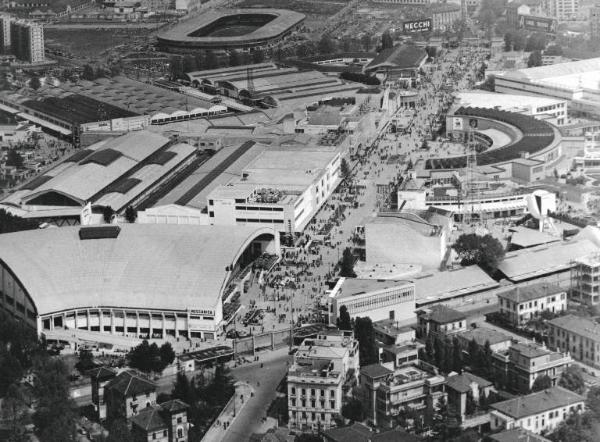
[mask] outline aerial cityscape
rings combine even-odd
[[[4,0],[0,5],[0,442],[600,442],[600,1],[588,0]]]

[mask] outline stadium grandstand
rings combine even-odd
[[[560,155],[560,133],[548,123],[526,115],[489,108],[460,107],[451,115],[447,117],[447,133],[451,138],[464,139],[465,135],[470,131],[476,134],[481,130],[488,127],[492,124],[495,128],[504,131],[512,139],[509,144],[502,146],[491,146],[477,156],[477,162],[478,166],[495,165],[509,163],[520,158],[543,159],[547,163],[557,159]],[[466,156],[445,158],[431,158],[426,161],[426,169],[453,169],[466,167]]]
[[[215,339],[221,334],[224,323],[223,305],[226,296],[240,290],[240,274],[263,252],[279,254],[278,239],[268,227],[123,224],[88,227],[69,227],[4,234],[0,238],[0,308],[27,324],[50,340],[71,341],[80,334],[100,343],[110,335],[134,339],[148,338],[163,339],[188,338]]]
[[[34,99],[28,96],[12,93],[5,93],[0,95],[0,102],[3,109],[18,117],[39,125],[48,132],[56,136],[69,138],[77,144],[80,134],[87,131],[124,131],[141,129],[149,125],[149,118],[136,112],[112,105],[81,94],[63,94],[59,96],[44,96]]]
[[[305,15],[294,11],[279,9],[241,9],[227,12],[223,11],[207,11],[201,15],[181,23],[157,36],[159,47],[164,51],[179,53],[188,53],[200,50],[232,50],[253,51],[271,48],[290,35],[302,25],[305,19]]]
[[[104,140],[77,152],[43,174],[27,182],[0,202],[0,207],[22,217],[60,224],[71,224],[79,222],[81,210],[89,202],[93,208],[110,207],[117,212],[121,212],[130,205],[134,205],[159,186],[194,162],[196,158],[196,149],[188,144],[174,142],[161,135],[145,131],[135,131],[119,137]]]
[[[186,74],[192,86],[204,92],[242,100],[255,96],[270,97],[275,100],[282,101],[307,97],[329,95],[339,96],[340,93],[354,93],[363,86],[356,83],[345,83],[339,79],[316,71],[301,71],[295,68],[283,67],[281,68],[272,63],[262,63],[256,64],[218,69],[192,72]]]

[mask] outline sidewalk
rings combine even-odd
[[[222,440],[236,417],[244,406],[251,400],[252,393],[254,393],[254,389],[246,383],[241,382],[237,382],[235,396],[230,400],[222,411],[217,419],[202,438],[202,442],[217,442]]]

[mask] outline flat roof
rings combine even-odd
[[[371,292],[393,288],[401,288],[411,286],[415,287],[411,281],[401,280],[378,280],[370,279],[348,278],[343,278],[336,297],[338,299],[343,299],[364,294]]]
[[[431,273],[413,278],[416,288],[416,294],[417,304],[427,301],[436,301],[469,294],[498,287],[499,283],[493,279],[479,267],[475,265],[454,270]]]
[[[568,100],[545,97],[541,97],[515,94],[509,94],[481,91],[470,91],[466,92],[461,92],[457,94],[453,106],[460,107],[500,108],[502,110],[514,112],[531,111],[535,111],[537,107],[541,107],[554,105],[565,102]]]
[[[530,394],[489,405],[494,409],[502,413],[515,419],[519,419],[559,408],[571,406],[580,403],[584,403],[584,397],[564,388],[558,386]]]
[[[577,241],[566,241],[539,246],[506,253],[505,257],[497,267],[510,281],[521,281],[560,271],[564,271],[570,269],[574,264],[574,260],[584,257],[598,251],[598,247],[588,240],[581,240]]]
[[[509,227],[509,231],[513,232],[510,242],[513,245],[525,248],[561,241],[561,238],[535,229],[531,229],[523,226]]]
[[[468,330],[464,332],[458,334],[457,336],[467,341],[475,340],[476,343],[480,346],[484,346],[487,341],[491,345],[498,344],[503,342],[512,341],[512,337],[508,335],[502,333],[494,329],[483,327],[479,327],[477,328]]]
[[[98,307],[140,308],[161,310],[216,309],[230,273],[225,270],[235,262],[252,239],[261,234],[272,234],[272,229],[240,226],[166,225],[137,223],[120,225],[121,231],[116,239],[81,240],[79,236],[80,227],[65,227],[4,234],[0,236],[0,260],[15,274],[31,297],[39,314],[44,314],[77,308]]]
[[[224,44],[233,43],[237,43],[242,44],[258,40],[274,38],[285,32],[289,29],[303,21],[307,17],[303,14],[289,10],[279,9],[236,9],[232,10],[222,11],[209,10],[200,15],[185,21],[166,31],[158,35],[159,40],[167,42],[182,43],[211,43],[215,44],[220,43]],[[201,28],[205,27],[218,20],[226,17],[240,15],[264,15],[273,15],[275,18],[264,25],[247,34],[236,36],[212,36],[195,37],[188,35]]]

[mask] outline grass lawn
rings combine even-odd
[[[102,52],[123,44],[132,44],[135,37],[142,37],[147,36],[148,31],[142,30],[104,30],[82,29],[67,30],[51,29],[45,29],[46,45],[52,47],[61,47],[76,56],[87,57],[92,57],[102,54]]]

